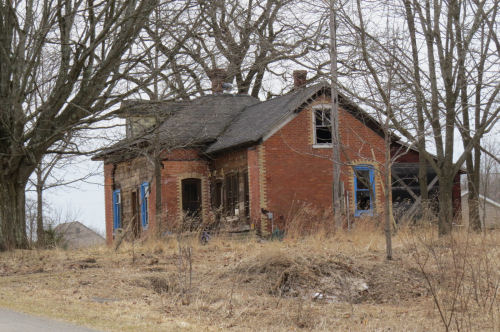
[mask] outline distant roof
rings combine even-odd
[[[80,248],[101,245],[105,243],[105,239],[99,234],[81,223],[77,221],[60,224],[53,229],[60,237],[59,241],[61,246],[69,248]]]
[[[500,203],[493,200],[483,195],[480,194],[478,195],[480,200],[483,200],[487,202],[492,205],[497,207],[500,208]],[[467,191],[463,191],[461,194],[461,197],[463,197],[469,193],[468,190]]]
[[[89,232],[94,233],[98,236],[102,238],[102,236],[95,231],[91,229],[85,225],[78,221],[72,221],[74,222],[69,222],[58,224],[54,229],[54,231],[59,232],[64,232],[71,228],[76,227],[84,228],[89,231]]]

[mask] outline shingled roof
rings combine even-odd
[[[303,105],[307,103],[307,100],[313,97],[323,90],[327,86],[323,82],[309,87],[299,89],[285,95],[274,98],[248,107],[240,114],[226,131],[207,149],[206,153],[211,153],[234,147],[256,142],[258,141],[273,128],[284,120],[288,115],[297,110]]]
[[[161,143],[172,147],[208,146],[205,152],[209,154],[239,147],[246,146],[256,143],[293,113],[298,113],[318,96],[331,94],[330,86],[326,81],[310,86],[297,89],[287,94],[262,102],[255,98],[247,95],[222,94],[203,96],[192,101],[180,103],[158,102],[132,103],[125,105],[143,113],[143,108],[153,109],[169,116],[160,126],[159,130]],[[383,133],[379,123],[356,105],[348,100],[345,96],[339,94],[339,105],[383,137]],[[93,159],[101,159],[112,154],[118,154],[128,146],[145,144],[153,138],[153,132],[139,138],[121,141],[97,155]]]
[[[145,115],[160,113],[164,120],[159,127],[160,139],[161,144],[166,147],[181,147],[205,145],[215,141],[225,130],[234,119],[246,107],[258,103],[259,99],[246,95],[217,94],[204,96],[191,101],[183,102],[159,101],[132,101],[122,103],[122,114],[130,116],[134,114]],[[103,150],[91,159],[99,160],[109,157],[120,157],[133,155],[133,151],[150,142],[154,139],[155,132],[149,131],[138,137],[124,139]]]
[[[234,121],[222,135],[218,137],[217,141],[210,145],[206,151],[208,153],[218,152],[227,149],[250,144],[255,143],[259,141],[274,128],[283,122],[287,117],[293,113],[297,113],[313,101],[316,96],[323,95],[331,95],[331,87],[329,83],[325,82],[320,83],[307,87],[295,90],[285,95],[281,96],[247,107]],[[379,123],[370,116],[364,111],[351,102],[344,96],[339,93],[339,105],[358,119],[374,130],[380,135],[383,136],[382,130]]]
[[[222,95],[211,95],[198,98],[194,100],[180,111],[175,113],[164,122],[159,128],[160,134],[160,141],[165,142],[175,147],[198,145],[214,142],[246,107],[259,103],[258,99],[247,95],[243,95],[221,94]]]

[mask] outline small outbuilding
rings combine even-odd
[[[487,229],[500,228],[500,203],[493,200],[480,194],[479,195],[479,212],[482,228]],[[462,201],[462,216],[464,224],[468,225],[469,218],[468,199],[468,191],[464,191],[461,195]]]
[[[101,245],[105,244],[105,239],[100,235],[98,233],[77,221],[69,222],[57,225],[54,230],[59,237],[60,235],[60,242],[62,246],[70,249],[74,249],[83,248]]]

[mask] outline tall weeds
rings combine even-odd
[[[410,240],[410,248],[413,259],[425,280],[428,290],[431,295],[445,331],[465,331],[488,330],[500,331],[498,323],[500,305],[499,307],[498,295],[500,284],[500,251],[498,245],[499,238],[498,233],[484,234],[471,234],[465,231],[457,231],[444,238],[437,238],[428,234],[415,233]]]

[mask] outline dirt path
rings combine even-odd
[[[97,332],[97,331],[65,323],[47,319],[45,318],[37,317],[0,308],[0,331],[5,332]]]

